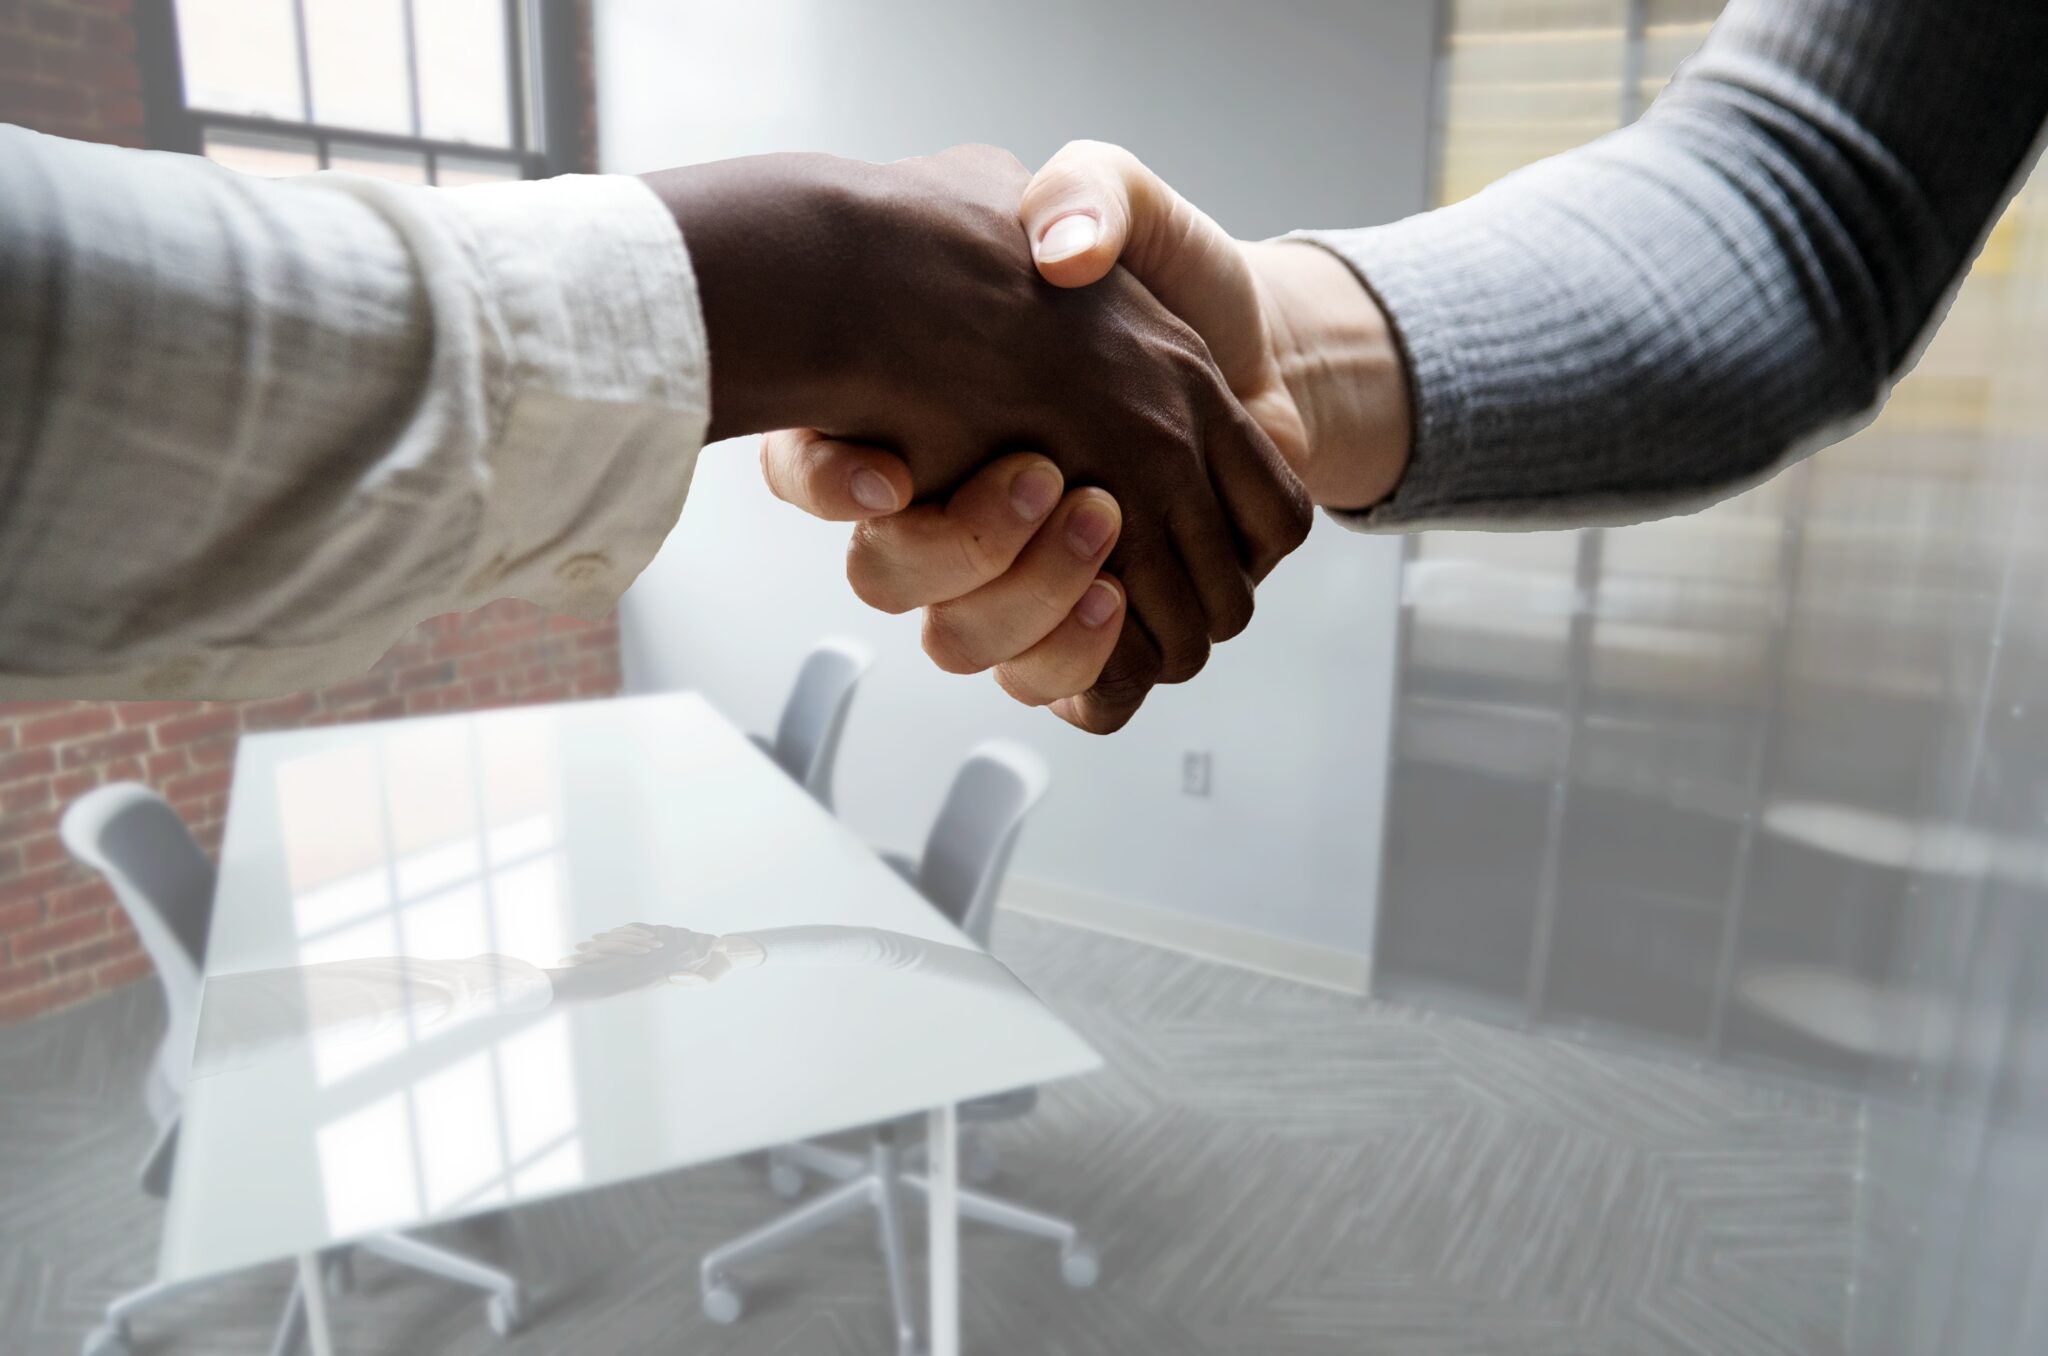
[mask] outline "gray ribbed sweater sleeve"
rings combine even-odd
[[[1456,525],[1507,528],[1634,521],[1688,510],[1738,490],[1866,421],[1913,359],[2028,163],[2048,109],[2048,0],[1733,0],[1705,43],[1646,114],[1629,128],[1511,175],[1464,202],[1379,228],[1302,233],[1349,261],[1390,315],[1410,365],[1415,426],[1410,465],[1391,499],[1346,521],[1373,531]]]

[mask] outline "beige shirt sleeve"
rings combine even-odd
[[[657,550],[679,515],[708,419],[708,358],[693,273],[674,219],[637,179],[597,176],[447,190],[411,188],[331,172],[282,181],[245,177],[199,159],[79,144],[0,124],[0,659],[0,697],[242,697],[298,691],[362,671],[419,619],[512,596],[590,619],[604,614]]]

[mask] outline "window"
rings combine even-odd
[[[576,6],[536,0],[157,0],[139,9],[153,145],[197,153],[244,172],[276,176],[330,168],[408,183],[450,186],[541,177],[578,168],[582,95],[574,61]]]
[[[1460,200],[1509,171],[1593,139],[1632,120],[1662,89],[1679,63],[1697,47],[1717,16],[1724,0],[1450,0],[1446,13],[1437,135],[1439,150],[1437,198],[1444,203]]]

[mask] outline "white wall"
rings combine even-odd
[[[990,679],[947,677],[922,658],[915,618],[887,618],[861,607],[843,582],[844,527],[816,523],[772,500],[761,486],[751,443],[707,448],[681,526],[622,608],[629,688],[699,688],[749,728],[770,729],[800,657],[817,636],[840,632],[869,638],[882,656],[857,699],[838,766],[841,814],[879,844],[917,845],[961,753],[992,734],[1018,738],[1044,751],[1055,767],[1054,789],[1023,840],[1016,869],[1031,877],[1344,951],[1370,950],[1388,745],[1398,548],[1394,540],[1353,536],[1324,521],[1260,591],[1256,620],[1189,685],[1158,690],[1129,728],[1107,740],[1085,736],[1003,697]],[[1391,219],[1423,205],[1432,1],[1234,4],[1210,0],[690,0],[603,0],[596,23],[602,157],[607,170],[628,171],[768,150],[817,149],[883,161],[972,140],[1008,146],[1030,165],[1080,135],[1124,142],[1239,236]],[[1213,750],[1214,794],[1192,799],[1178,790],[1182,753]]]

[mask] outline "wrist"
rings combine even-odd
[[[852,359],[855,308],[846,302],[855,280],[848,275],[841,235],[846,203],[858,192],[859,173],[874,168],[825,155],[791,154],[749,157],[664,170],[641,176],[676,220],[692,263],[709,351],[711,415],[706,441],[830,421],[830,393]]]
[[[1301,416],[1306,448],[1296,469],[1315,503],[1335,509],[1363,509],[1384,500],[1396,487],[1408,461],[1411,421],[1407,368],[1389,320],[1346,263],[1316,245],[1298,241],[1271,241],[1242,245],[1262,291],[1276,364]]]

